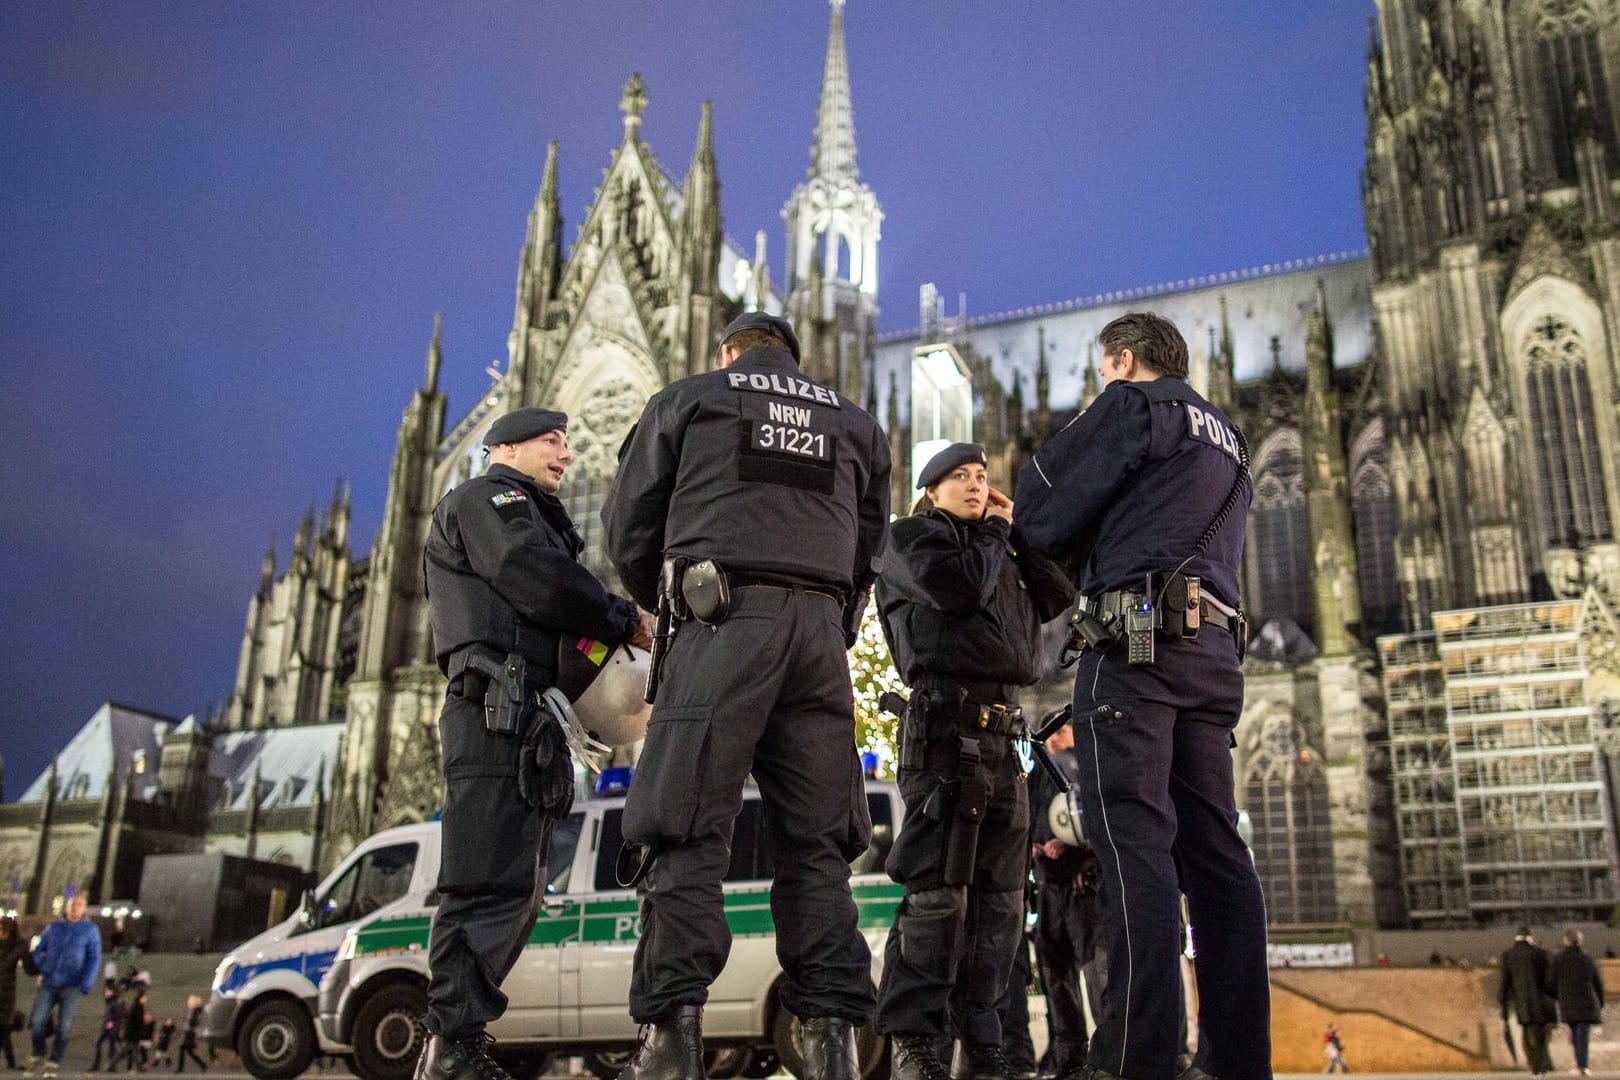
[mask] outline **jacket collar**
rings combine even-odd
[[[731,366],[784,371],[800,371],[800,365],[793,360],[792,355],[788,351],[767,346],[758,346],[747,351],[738,356]]]

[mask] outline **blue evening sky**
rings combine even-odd
[[[565,235],[570,242],[622,131],[617,104],[628,73],[642,71],[650,99],[642,132],[670,174],[685,176],[703,99],[712,99],[725,229],[751,253],[755,229],[768,230],[773,282],[783,281],[781,206],[807,167],[829,12],[823,0],[620,0],[447,3],[77,3],[0,4],[0,603],[0,741],[7,797],[15,798],[104,699],[184,716],[230,694],[247,601],[270,533],[283,560],[304,507],[325,504],[339,475],[354,481],[353,547],[364,555],[380,518],[399,415],[419,379],[435,311],[444,311],[444,377],[453,420],[486,383],[485,367],[505,355],[519,252],[549,138],[558,140]],[[1360,202],[1368,0],[1005,0],[851,0],[845,13],[861,172],[886,211],[879,256],[883,331],[915,325],[918,285],[929,280],[979,314],[1366,245]]]

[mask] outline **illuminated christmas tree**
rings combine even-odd
[[[875,605],[869,605],[864,616],[857,642],[850,652],[850,668],[854,690],[857,745],[862,752],[872,752],[878,755],[877,773],[884,777],[894,777],[897,754],[897,718],[880,710],[879,699],[886,692],[905,693],[905,687],[895,667],[883,634]]]

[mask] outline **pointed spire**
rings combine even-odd
[[[268,596],[273,583],[276,564],[275,543],[274,533],[269,538],[269,543],[261,562],[261,575],[259,593],[263,596]]]
[[[889,388],[886,413],[886,425],[888,433],[892,436],[900,427],[900,398],[896,371],[891,368],[889,375]]]
[[[633,72],[627,81],[621,98],[620,109],[624,114],[625,142],[633,141],[637,136],[642,114],[647,106],[648,99],[644,82],[640,72]]]
[[[313,500],[304,513],[295,537],[294,554],[295,558],[301,556],[307,559],[310,557],[314,518],[314,505]]]
[[[844,179],[857,179],[855,136],[843,19],[844,0],[830,0],[831,8],[828,43],[817,123],[808,176]]]
[[[1097,397],[1101,390],[1100,379],[1095,360],[1095,342],[1088,342],[1087,357],[1084,373],[1081,400],[1082,407],[1086,407]]]
[[[436,313],[433,332],[426,358],[426,377],[423,390],[429,394],[436,393],[439,374],[442,362],[441,334],[442,328],[442,311]]]

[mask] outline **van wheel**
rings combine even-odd
[[[599,1080],[615,1080],[619,1074],[628,1064],[635,1052],[632,1048],[624,1050],[608,1050],[586,1051],[581,1056],[585,1068]]]
[[[794,1076],[802,1079],[804,1072],[803,1061],[795,1044],[799,1028],[799,1019],[785,1008],[778,1008],[772,1032],[776,1054],[780,1059],[780,1064]],[[886,1062],[887,1040],[878,1035],[869,1022],[855,1031],[855,1038],[860,1075],[865,1080],[880,1080],[887,1075]]]
[[[773,1046],[760,1045],[754,1048],[751,1061],[739,1074],[749,1080],[762,1080],[773,1075],[782,1068],[781,1061]]]
[[[252,1007],[242,1021],[235,1048],[245,1069],[260,1080],[290,1080],[308,1069],[316,1054],[317,1042],[308,1010],[301,1003],[284,998],[271,998]]]
[[[353,1032],[353,1054],[356,1073],[364,1080],[410,1080],[422,1046],[420,1019],[425,1014],[427,1005],[425,990],[417,985],[397,983],[385,987],[369,998],[358,1011]]]

